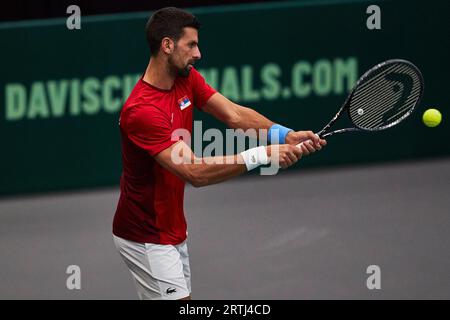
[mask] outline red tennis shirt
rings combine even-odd
[[[120,128],[122,148],[122,164],[123,168],[120,183],[120,195],[113,223],[113,234],[130,241],[160,244],[179,244],[185,240],[187,228],[183,207],[184,191],[185,182],[181,179],[160,165],[153,157],[178,141],[171,136],[174,130],[183,128],[192,133],[193,113],[194,105],[201,109],[207,101],[216,91],[206,83],[204,79],[198,71],[192,68],[188,77],[177,77],[170,91],[159,89],[140,79],[135,86],[123,107],[120,116]]]

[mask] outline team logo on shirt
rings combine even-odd
[[[188,97],[186,96],[183,97],[178,100],[178,103],[181,110],[183,110],[191,105],[191,103]]]

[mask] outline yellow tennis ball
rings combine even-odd
[[[439,125],[441,121],[442,117],[441,113],[436,109],[429,109],[424,112],[422,119],[425,125],[429,127],[435,127]]]

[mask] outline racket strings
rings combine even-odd
[[[405,67],[399,66],[394,66],[375,76],[359,87],[357,91],[357,95],[353,96],[352,102],[357,103],[367,95],[369,94],[373,94],[380,91],[384,89],[386,92],[391,92],[392,86],[386,86],[386,81],[382,81],[384,77],[388,74],[392,72],[399,72],[404,71]]]
[[[396,121],[409,112],[409,111],[415,104],[419,95],[420,90],[419,86],[409,93],[409,96],[401,106],[397,108],[397,112],[390,115],[389,112],[396,109],[391,108],[391,104],[388,98],[383,104],[380,104],[379,109],[375,108],[371,115],[369,115],[364,119],[364,123],[362,123],[365,127],[374,128],[391,123]],[[395,97],[396,100],[400,99],[399,97]]]
[[[416,102],[420,94],[420,86],[413,86],[413,88],[408,96],[405,101],[403,105],[399,107],[397,112],[392,115],[389,116],[389,111],[384,114],[384,115],[386,119],[382,119],[384,123],[389,123],[393,121],[395,121],[400,118],[412,108],[415,106],[415,102]]]
[[[395,124],[395,122],[400,120],[411,112],[420,96],[422,91],[421,80],[416,70],[411,66],[405,63],[398,62],[390,65],[386,65],[368,75],[365,80],[356,90],[350,102],[350,116],[353,122],[358,126],[365,129],[377,129]]]
[[[379,107],[373,110],[379,111],[386,107],[381,103],[386,101],[390,97],[393,99],[397,98],[403,94],[403,89],[401,93],[398,86],[397,92],[398,91],[396,95],[388,81],[382,81],[378,80],[378,85],[374,85],[373,79],[368,84],[367,88],[372,88],[372,95],[376,96],[379,100],[376,104]],[[409,73],[407,69],[404,65],[403,67],[392,69],[387,72],[397,72],[408,73],[409,75],[414,77],[417,82],[418,77],[410,72]],[[365,101],[361,102],[358,98],[353,100],[353,104],[362,103],[367,102]],[[360,91],[358,95],[361,96],[370,102],[367,97],[362,96]],[[386,74],[382,74],[387,78],[390,74],[386,72]],[[420,86],[416,86],[416,90],[420,90]],[[417,92],[413,90],[412,97]],[[408,105],[407,100],[405,105]],[[409,87],[412,88],[411,84]]]
[[[364,118],[361,118],[359,122],[365,127],[371,128],[372,127],[376,127],[380,125],[394,121],[399,118],[412,107],[416,100],[415,98],[418,94],[420,90],[420,86],[416,86],[411,92],[409,96],[401,106],[397,108],[397,112],[389,116],[389,112],[393,110],[392,106],[394,102],[399,100],[403,92],[392,93],[392,86],[388,86],[387,90],[385,89],[376,96],[376,100],[368,101],[364,101],[360,104],[366,103],[363,108],[364,112]]]
[[[382,77],[386,75],[387,73],[392,72],[399,71],[397,70],[403,66],[394,65],[392,66],[385,66],[385,67],[378,70],[374,71],[370,78],[365,82],[361,84],[358,88],[358,92],[362,93],[360,94],[366,93],[368,89],[372,90],[371,85],[372,83],[377,81]]]

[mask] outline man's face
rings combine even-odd
[[[180,76],[187,77],[194,63],[201,58],[201,54],[198,45],[198,32],[195,28],[185,27],[183,35],[178,41],[175,45],[173,53],[169,57],[168,63],[175,69]]]

